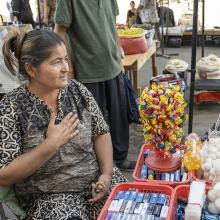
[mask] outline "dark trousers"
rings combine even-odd
[[[24,24],[31,24],[34,29],[36,25],[34,20],[33,17],[29,17],[27,18],[22,18],[18,21],[20,21]]]
[[[107,81],[95,83],[86,83],[84,84],[93,95],[99,106],[105,118],[109,125],[113,146],[113,156],[114,160],[117,165],[122,163],[127,158],[129,142],[129,124],[127,114],[127,107],[125,90],[124,85],[124,80],[121,72],[118,76],[113,79]]]

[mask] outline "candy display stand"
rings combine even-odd
[[[187,179],[183,181],[176,182],[174,181],[156,180],[141,179],[140,177],[141,172],[141,168],[144,163],[146,164],[144,160],[144,151],[152,149],[152,146],[148,146],[144,144],[142,147],[140,152],[138,158],[136,165],[136,166],[132,175],[135,181],[140,182],[146,182],[151,184],[155,184],[168,185],[173,187],[176,186],[181,185],[185,185],[189,184],[190,180],[188,175],[187,178]]]
[[[146,166],[151,169],[158,172],[170,172],[178,170],[181,166],[181,163],[182,161],[180,157],[175,157],[172,155],[166,158],[158,156],[156,152],[151,152],[147,157],[145,161]]]
[[[184,95],[179,84],[164,84],[160,82],[155,81],[151,83],[150,87],[146,87],[142,92],[138,100],[139,111],[141,122],[143,125],[143,134],[145,139],[145,143],[153,145],[153,149],[145,160],[146,166],[155,171],[160,172],[170,172],[175,171],[179,169],[181,165],[181,157],[177,156],[176,151],[182,150],[181,139],[183,135],[183,128],[184,122],[187,118],[187,115],[185,113],[185,109],[187,105],[184,99]]]
[[[111,202],[115,196],[116,196],[117,192],[122,191],[134,190],[134,189],[140,192],[144,192],[148,191],[158,193],[162,193],[166,195],[170,196],[168,215],[169,216],[171,216],[173,212],[173,203],[174,189],[169,186],[160,185],[141,183],[134,182],[132,183],[121,183],[114,187],[107,200],[97,220],[105,220],[105,219],[107,215],[109,206],[110,206]],[[171,220],[171,219],[167,217],[167,218],[163,220]]]

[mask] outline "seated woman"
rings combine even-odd
[[[3,52],[6,66],[15,75],[18,68],[20,78],[29,79],[27,83],[5,95],[0,102],[0,130],[1,134],[0,143],[0,186],[15,185],[16,195],[27,213],[26,219],[50,219],[54,220],[75,219],[96,219],[98,214],[104,203],[108,191],[117,183],[126,181],[117,168],[113,168],[112,145],[108,127],[91,93],[82,85],[74,80],[67,81],[68,70],[67,51],[64,42],[56,33],[46,30],[33,30],[21,36],[17,34],[6,41],[3,46]]]

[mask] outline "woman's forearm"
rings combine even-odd
[[[96,155],[98,162],[100,168],[101,174],[105,174],[110,176],[111,177],[112,177],[113,167],[113,150],[111,138],[109,133],[107,134],[101,135],[95,138],[94,143],[94,147]]]
[[[58,148],[59,147],[54,145],[56,144],[50,141],[46,139],[45,139],[42,143],[35,147],[33,149],[26,153],[22,154],[17,157],[9,164],[5,167],[0,170],[0,186],[6,186],[11,185],[20,181],[26,178],[31,175],[35,172],[47,161],[53,156]]]

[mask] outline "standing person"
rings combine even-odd
[[[29,0],[12,0],[11,5],[12,3],[13,15],[13,19],[16,23],[18,21],[23,23],[24,24],[32,24],[33,28],[35,27],[35,23],[33,18],[33,14],[30,5]]]
[[[99,0],[80,1],[70,0],[58,0],[55,16],[55,31],[64,38],[67,37],[72,62],[76,79],[85,85],[93,95],[97,102],[105,118],[109,125],[113,144],[114,160],[119,167],[123,169],[133,169],[135,165],[135,161],[129,161],[127,158],[129,142],[129,124],[127,116],[126,94],[125,93],[121,61],[119,54],[115,29],[116,17],[119,14],[117,2],[116,0],[107,0],[103,1]]]
[[[11,2],[11,0],[7,0],[6,5],[7,8],[10,15],[10,21],[13,21],[13,12]]]
[[[130,2],[131,9],[128,10],[127,14],[127,18],[126,23],[129,28],[134,24],[136,23],[137,19],[137,11],[135,7],[135,2],[133,1]]]
[[[19,74],[22,78],[26,79],[26,83],[18,88],[6,94],[0,102],[0,128],[1,132],[0,141],[0,187],[14,186],[16,195],[27,214],[26,220],[46,219],[55,220],[83,220],[96,219],[104,203],[109,190],[118,183],[126,180],[117,168],[113,166],[113,159],[112,144],[109,129],[97,104],[90,92],[81,84],[73,80],[68,81],[67,76],[69,69],[67,59],[67,50],[64,42],[56,33],[42,28],[41,30],[33,30],[24,35],[15,34],[5,41],[3,48],[4,62],[13,75]]]
[[[37,10],[38,8],[37,12],[38,10],[38,15],[36,21],[39,25],[40,27],[40,21],[42,26],[44,18],[44,0],[37,0],[35,5],[36,5]]]
[[[160,42],[161,39],[159,27],[159,20],[156,3],[156,0],[140,0],[139,6],[138,6],[137,10],[140,14],[141,19],[143,23],[151,24],[154,28],[156,33],[157,38]]]
[[[54,30],[54,16],[56,9],[56,0],[43,0],[43,12],[44,10],[43,22],[45,26],[51,26]]]
[[[40,16],[42,24],[47,27],[52,27],[53,30],[55,25],[54,22],[54,16],[56,8],[56,0],[39,0],[40,12]],[[39,16],[38,19],[39,21]]]

